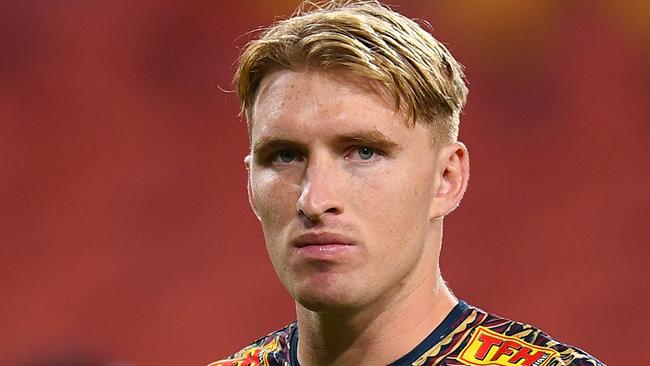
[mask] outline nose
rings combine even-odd
[[[333,215],[337,215],[343,213],[343,207],[340,198],[341,193],[339,188],[340,180],[333,162],[319,161],[308,162],[300,196],[297,202],[297,212],[312,224],[322,222],[326,216]]]

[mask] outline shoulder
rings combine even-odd
[[[499,365],[508,366],[512,365],[543,366],[604,366],[604,364],[586,352],[576,347],[557,341],[541,330],[531,325],[503,318],[470,306],[469,308],[470,316],[465,318],[468,332],[458,355],[458,360],[469,365]]]
[[[290,355],[289,349],[290,345],[290,339],[296,327],[295,322],[284,328],[260,338],[244,348],[227,358],[212,363],[207,366],[282,366],[289,365]]]

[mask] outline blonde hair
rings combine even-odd
[[[239,64],[234,80],[241,101],[242,109],[250,128],[253,107],[259,86],[264,77],[278,70],[298,70],[309,68],[326,71],[341,71],[374,81],[384,88],[395,103],[396,110],[403,110],[407,116],[407,124],[411,125],[420,119],[431,125],[434,139],[449,142],[456,141],[458,134],[460,113],[465,104],[468,91],[464,81],[463,67],[452,56],[445,46],[424,30],[414,21],[394,11],[375,0],[334,0],[321,3],[304,2],[293,16],[275,23],[247,45],[240,57]]]

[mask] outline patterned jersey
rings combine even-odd
[[[546,334],[530,325],[502,318],[485,312],[464,302],[460,301],[438,327],[411,351],[388,366],[390,366],[517,366],[605,366],[604,364],[580,349],[555,341]],[[228,358],[211,364],[208,366],[299,366],[297,355],[298,328],[295,322],[286,327],[260,339]]]

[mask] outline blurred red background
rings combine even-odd
[[[1,1],[0,44],[0,364],[24,364],[51,355],[93,354],[138,365],[204,365],[293,320],[293,307],[268,262],[260,229],[247,205],[243,157],[247,151],[246,128],[238,116],[238,97],[229,91],[239,49],[250,39],[249,32],[293,11],[298,1],[49,1]],[[447,219],[442,265],[446,279],[459,297],[492,312],[537,325],[559,339],[577,345],[612,365],[645,364],[635,349],[647,336],[649,299],[648,248],[649,169],[650,7],[648,1],[424,1],[391,1],[405,15],[429,20],[435,34],[467,68],[471,92],[460,133],[472,156],[472,180],[462,207]]]

